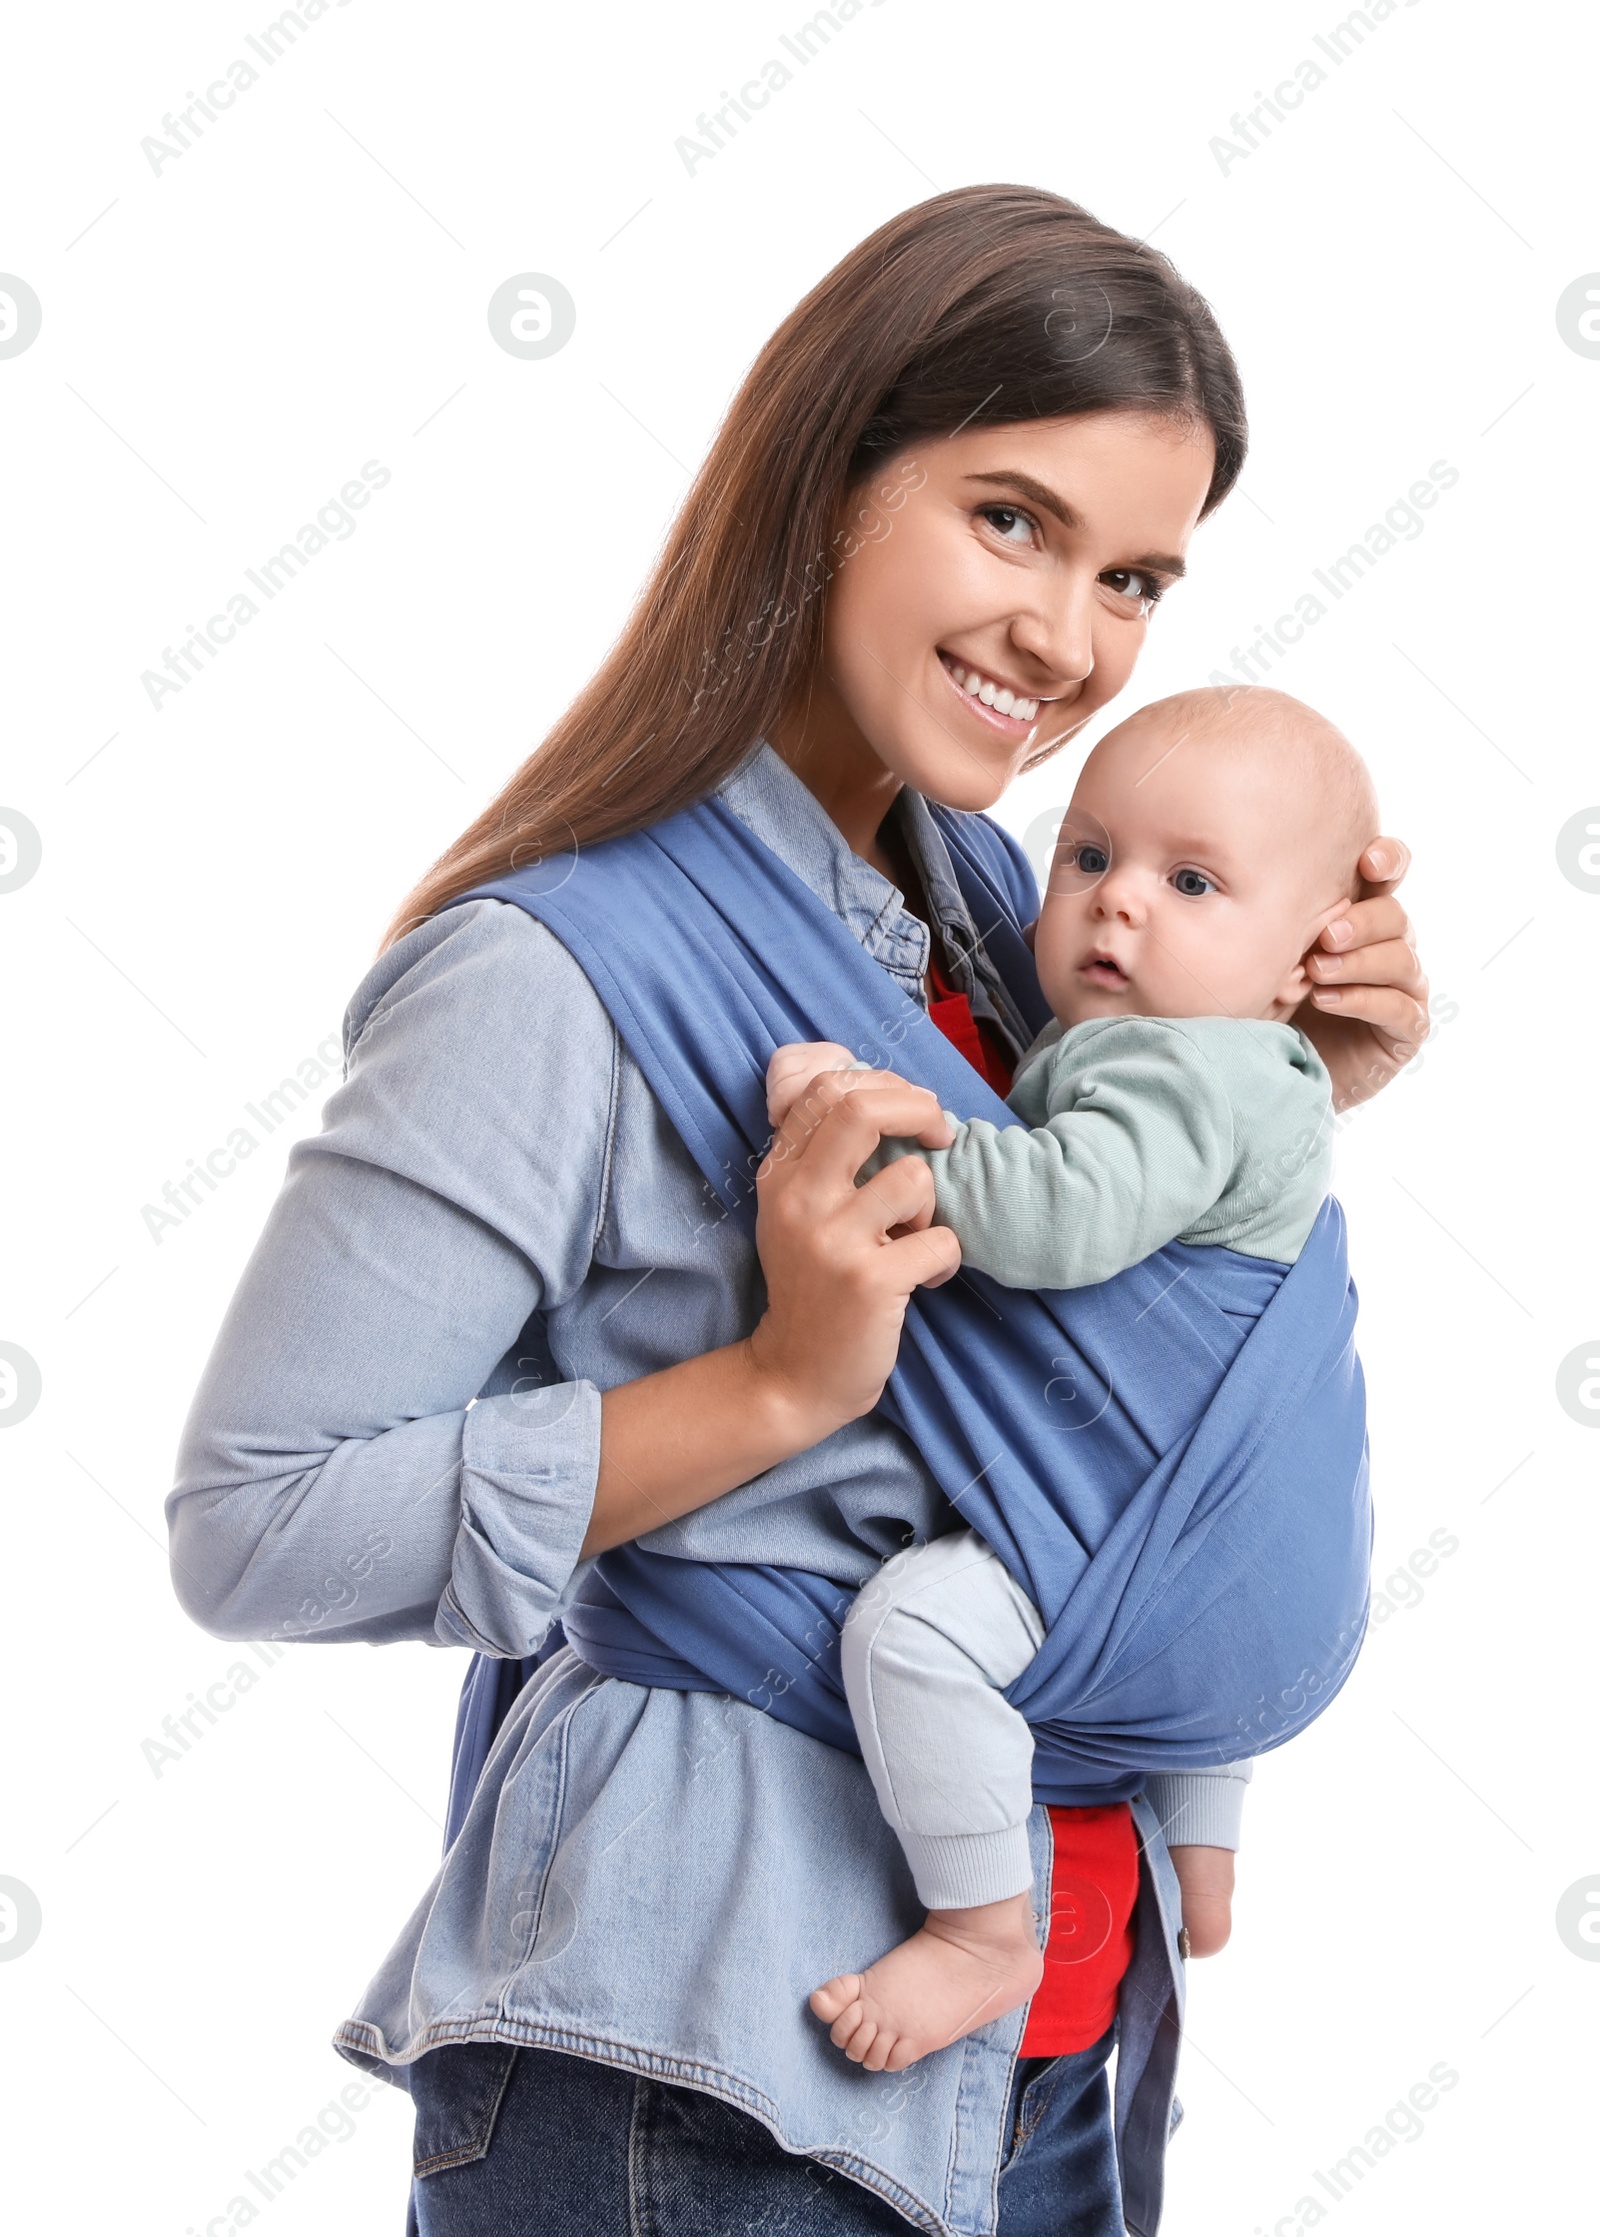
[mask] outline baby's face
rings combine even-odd
[[[1100,743],[1086,764],[1062,828],[1034,947],[1041,983],[1055,1015],[1067,1026],[1102,1016],[1286,1018],[1308,992],[1301,957],[1350,896],[1328,865],[1314,803],[1286,796],[1283,774],[1269,753],[1234,749],[1225,736],[1190,734],[1170,718],[1134,716]]]

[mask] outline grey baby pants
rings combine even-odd
[[[857,1595],[841,1634],[843,1678],[858,1738],[885,1818],[895,1831],[911,1866],[919,1898],[928,1909],[965,1907],[1002,1900],[1033,1885],[1026,1824],[1032,1809],[1032,1736],[1026,1721],[1001,1693],[1029,1665],[1045,1635],[1033,1601],[978,1535],[966,1529],[893,1556]],[[1239,1809],[1251,1766],[1245,1762],[1147,1782],[1148,1791],[1170,1839],[1237,1847]]]

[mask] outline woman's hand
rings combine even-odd
[[[948,1146],[954,1135],[933,1094],[886,1073],[824,1071],[791,1103],[758,1176],[757,1246],[768,1285],[769,1308],[750,1339],[751,1355],[771,1388],[788,1393],[803,1418],[822,1424],[806,1444],[872,1409],[895,1363],[904,1315],[912,1290],[948,1280],[960,1263],[959,1245],[950,1229],[933,1225],[934,1191],[930,1170],[921,1158],[899,1157],[858,1187],[857,1175],[884,1136],[912,1137],[930,1148]]]
[[[605,1391],[602,1401],[600,1467],[583,1555],[592,1556],[691,1512],[818,1442],[874,1407],[895,1361],[906,1306],[914,1288],[946,1280],[960,1264],[959,1245],[950,1229],[933,1226],[934,1192],[929,1166],[916,1157],[899,1158],[858,1188],[855,1177],[885,1134],[916,1138],[931,1149],[953,1139],[935,1096],[887,1074],[851,1071],[818,1078],[791,1106],[757,1177],[757,1242],[768,1293],[767,1311],[750,1337]]]
[[[1306,958],[1306,969],[1315,986],[1293,1019],[1313,1043],[1331,1075],[1336,1111],[1368,1101],[1415,1055],[1429,1032],[1428,983],[1415,952],[1410,923],[1394,892],[1410,864],[1409,849],[1397,839],[1379,837],[1367,849],[1358,862],[1363,891],[1344,917],[1327,926]]]

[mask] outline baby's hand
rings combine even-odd
[[[767,1106],[769,1123],[775,1128],[781,1125],[794,1104],[820,1073],[851,1069],[857,1062],[842,1044],[818,1042],[785,1044],[778,1047],[769,1063],[767,1075]]]

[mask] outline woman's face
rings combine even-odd
[[[1206,428],[1121,412],[976,429],[921,441],[887,462],[850,499],[825,613],[822,687],[808,709],[807,729],[837,755],[868,753],[894,778],[951,807],[977,811],[991,806],[1021,770],[1067,740],[1122,689],[1134,666],[1156,601],[1178,576],[1213,473],[1214,441]]]

